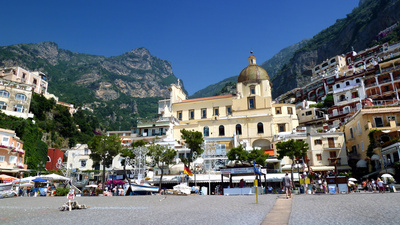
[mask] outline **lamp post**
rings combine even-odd
[[[19,172],[20,176],[19,186],[18,191],[18,197],[20,192],[21,181],[23,176],[23,172]],[[22,196],[22,195],[21,194],[21,196]]]
[[[40,170],[41,172],[42,167],[44,167],[44,165],[43,161],[39,161],[41,162],[37,164],[37,176],[41,175],[40,174]]]

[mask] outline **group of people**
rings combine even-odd
[[[364,192],[374,192],[379,191],[379,193],[385,193],[385,185],[383,181],[379,178],[375,181],[374,179],[368,180],[369,179],[364,180],[361,184],[362,184],[362,189],[363,187]]]

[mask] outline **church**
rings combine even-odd
[[[161,100],[159,104],[159,112],[163,118],[171,117],[180,122],[173,126],[173,138],[178,142],[182,143],[180,130],[184,129],[189,130],[201,131],[205,140],[204,147],[204,152],[201,158],[202,170],[215,170],[223,166],[228,162],[226,154],[231,148],[241,145],[248,150],[255,148],[263,149],[270,157],[267,161],[269,170],[279,171],[280,167],[280,160],[276,160],[276,152],[272,143],[275,135],[282,132],[290,132],[298,126],[298,119],[296,113],[295,105],[291,104],[274,104],[271,93],[272,89],[272,84],[265,69],[256,64],[256,58],[252,53],[248,59],[248,66],[241,71],[238,80],[235,94],[208,97],[192,99],[188,99],[180,84],[172,84],[169,89],[170,93],[170,99],[166,100]],[[180,157],[184,157],[189,151],[183,149],[179,151]]]

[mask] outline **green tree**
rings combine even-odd
[[[174,159],[177,154],[177,150],[172,149],[167,146],[162,146],[157,144],[153,144],[148,147],[149,148],[149,152],[148,154],[151,158],[152,159],[151,164],[153,167],[157,166],[161,171],[160,181],[159,186],[160,191],[161,189],[162,184],[162,180],[164,173],[164,167],[170,168],[169,167],[169,165],[173,163]]]
[[[308,147],[308,143],[302,140],[298,140],[290,139],[290,140],[283,142],[278,143],[276,144],[278,156],[278,159],[282,160],[285,156],[289,157],[292,161],[291,168],[291,178],[293,182],[293,168],[295,160],[296,159],[301,159],[307,156]]]
[[[239,145],[239,146],[235,148],[231,148],[231,149],[227,154],[228,159],[232,161],[239,162],[243,163],[244,162],[251,164],[253,163],[253,159],[257,164],[264,166],[265,166],[266,160],[269,156],[269,154],[265,154],[263,149],[253,149],[250,151],[245,150],[242,145]]]
[[[198,131],[182,129],[181,131],[180,131],[182,135],[181,136],[185,141],[186,146],[190,149],[190,152],[188,158],[181,158],[181,159],[188,168],[190,168],[190,163],[192,162],[205,151],[202,149],[202,145],[204,141],[202,133]]]
[[[122,148],[120,138],[116,135],[109,136],[103,135],[96,135],[88,142],[88,146],[91,151],[90,156],[94,163],[93,166],[99,165],[101,163],[103,167],[102,180],[102,186],[104,189],[105,175],[105,168],[113,164],[112,163],[113,158],[119,154]]]

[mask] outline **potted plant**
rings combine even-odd
[[[103,196],[103,192],[102,189],[96,189],[95,191],[95,195],[98,196]]]
[[[88,189],[84,189],[83,192],[84,196],[89,196],[89,190]]]

